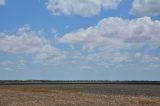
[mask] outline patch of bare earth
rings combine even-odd
[[[122,95],[102,94],[88,93],[77,91],[79,90],[59,90],[43,88],[36,88],[38,89],[32,88],[18,88],[14,89],[10,88],[0,87],[0,106],[160,106],[160,97],[156,97],[136,96]]]

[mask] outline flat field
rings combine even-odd
[[[35,84],[33,85],[0,85],[0,106],[160,106],[160,85],[147,85],[125,84]]]

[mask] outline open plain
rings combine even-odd
[[[34,84],[32,85],[0,85],[0,106],[160,106],[160,85],[147,85],[125,84]]]

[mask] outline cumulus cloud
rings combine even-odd
[[[132,6],[131,13],[138,16],[159,16],[160,14],[160,0],[134,0]]]
[[[5,5],[5,1],[7,0],[0,0],[0,5]]]
[[[85,17],[97,15],[101,10],[103,8],[107,10],[112,9],[116,9],[121,0],[49,0],[47,4],[47,9],[52,12],[53,15],[62,15],[60,14],[68,15],[72,15],[72,14],[81,16]]]
[[[64,54],[60,52],[61,51],[51,45],[51,43],[45,38],[39,35],[39,33],[30,29],[30,26],[26,25],[23,27],[18,29],[17,34],[15,35],[13,35],[5,33],[0,33],[0,52],[2,52],[12,54],[23,54],[32,55],[34,58],[36,62],[43,62],[47,61],[54,62],[58,61],[64,58]]]
[[[160,34],[159,36],[160,30],[160,21],[156,20],[152,20],[150,17],[146,17],[135,19],[129,20],[116,17],[112,17],[110,18],[106,18],[101,20],[96,26],[92,26],[85,29],[80,29],[74,32],[68,33],[63,36],[64,37],[59,38],[59,42],[63,43],[76,44],[82,44],[83,48],[87,50],[91,50],[97,48],[105,49],[108,51],[112,50],[111,51],[127,48],[138,48],[142,47],[146,44],[147,44],[152,48],[160,47]]]
[[[160,63],[159,58],[157,55],[153,56],[149,55],[145,55],[135,56],[136,51],[145,49],[148,51],[154,50],[158,50],[160,47],[160,29],[160,21],[156,20],[153,20],[149,17],[145,17],[134,19],[124,19],[117,17],[109,17],[111,18],[106,18],[101,20],[97,25],[88,27],[87,29],[82,28],[72,32],[64,34],[62,37],[58,38],[58,42],[64,44],[68,44],[73,46],[75,50],[78,50],[85,54],[81,57],[78,58],[84,58],[81,60],[94,64],[95,67],[102,67],[107,69],[116,70],[116,66],[121,66],[121,68],[127,67],[123,65],[127,64],[137,64],[138,60],[142,65],[144,60],[145,61],[149,61],[145,63],[146,67],[150,65],[147,64],[154,63],[152,64],[156,65]],[[137,63],[134,63],[136,59]]]

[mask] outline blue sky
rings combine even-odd
[[[0,0],[0,80],[20,79],[24,80],[33,79],[56,80],[160,80],[160,29],[160,0]]]

